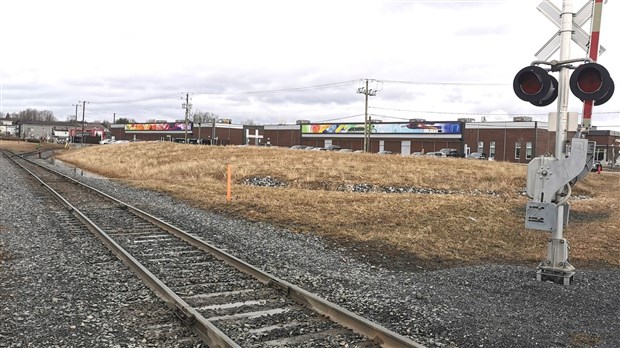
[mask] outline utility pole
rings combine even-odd
[[[186,100],[184,104],[182,104],[182,107],[185,108],[185,128],[185,142],[187,145],[188,141],[188,120],[190,111],[192,106],[189,102],[189,93],[186,93]]]
[[[82,119],[81,142],[82,146],[84,143],[85,119],[85,104],[87,103],[86,101],[82,101]]]
[[[75,116],[73,122],[74,134],[72,143],[73,142],[74,142],[75,135],[77,128],[78,109],[78,107],[80,107],[81,106],[79,100],[77,104],[72,104],[72,106],[75,106]]]
[[[371,133],[370,124],[370,120],[368,114],[368,96],[376,96],[377,89],[369,89],[369,81],[367,78],[365,81],[365,87],[361,87],[357,89],[357,93],[365,95],[365,102],[364,125],[364,133],[363,152],[370,152],[370,131]]]
[[[216,118],[215,114],[213,114],[212,121],[212,130],[211,145],[215,145],[214,142],[215,142],[216,132]]]

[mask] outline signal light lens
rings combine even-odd
[[[586,68],[579,76],[577,80],[577,85],[580,90],[586,93],[592,93],[597,91],[602,87],[602,81],[601,76],[598,70],[590,68],[590,69]]]
[[[558,88],[557,80],[553,77],[549,75],[547,71],[540,67],[536,66],[529,66],[520,70],[516,75],[513,82],[513,89],[515,93],[520,99],[531,103],[536,106],[545,106],[550,104],[557,98]]]
[[[572,92],[576,97],[583,101],[587,100],[591,100],[597,105],[601,105],[610,99],[614,91],[614,84],[607,69],[601,65],[596,63],[587,63],[581,65],[575,69],[570,78],[569,86]]]
[[[543,88],[543,84],[539,76],[532,72],[528,71],[521,74],[518,78],[518,83],[520,88],[524,93],[529,95],[533,95],[539,92]]]

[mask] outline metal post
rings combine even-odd
[[[82,124],[81,139],[81,143],[83,146],[84,142],[84,130],[85,124],[84,126],[85,118],[85,107],[86,101],[81,102],[83,103],[82,107],[83,111],[82,116]]]
[[[217,144],[214,144],[216,135],[216,128],[215,130],[216,123],[216,119],[215,115],[213,115],[212,122],[212,128],[211,145],[215,145]]]
[[[541,281],[545,280],[549,280],[566,285],[571,283],[574,272],[574,267],[568,263],[568,241],[563,238],[564,216],[567,202],[562,202],[561,194],[565,188],[563,187],[555,193],[555,202],[558,202],[556,208],[556,219],[554,228],[548,241],[547,254],[547,258],[539,267],[537,274],[537,280]],[[566,159],[566,150],[569,89],[569,68],[565,66],[561,66],[559,73],[559,85],[557,111],[557,125],[555,141],[555,160],[560,161]],[[570,48],[572,36],[573,25],[573,13],[572,0],[563,0],[561,19],[562,26],[560,32],[561,37],[560,54],[560,61],[565,61],[570,59]]]
[[[80,106],[79,101],[77,104],[73,104],[74,107],[75,105],[75,117],[73,121],[73,130],[74,134],[72,139],[72,143],[75,143],[75,136],[77,129],[78,108]]]
[[[365,98],[365,108],[364,129],[364,152],[369,152],[369,130],[368,109],[368,104],[369,86],[369,82],[367,79],[365,82],[365,92],[364,90]]]
[[[558,105],[557,128],[556,132],[555,155],[556,159],[560,159],[564,158],[566,154],[565,149],[567,137],[568,104],[569,94],[569,68],[565,66],[560,68],[559,77]],[[560,61],[569,60],[571,51],[570,52],[571,39],[573,27],[572,28],[573,13],[572,0],[563,0],[563,8],[561,18],[562,23],[561,34]],[[563,232],[563,211],[562,207],[558,206],[558,223],[555,231],[552,235],[552,239],[561,239]],[[558,196],[555,200],[559,200]]]
[[[186,94],[185,113],[185,129],[184,136],[185,134],[184,140],[187,145],[188,142],[188,133],[187,135],[188,129],[187,131],[188,125],[189,106],[189,93]]]

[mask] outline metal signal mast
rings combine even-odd
[[[594,62],[592,51],[598,52],[598,32],[600,25],[602,0],[591,0],[578,12],[574,14],[571,0],[563,0],[563,6],[561,11],[548,0],[544,0],[537,8],[561,29],[536,55],[540,60],[519,71],[512,82],[515,93],[519,98],[536,106],[547,106],[558,98],[557,113],[551,113],[549,121],[551,131],[555,131],[555,156],[541,156],[534,159],[528,164],[527,187],[527,195],[532,199],[526,206],[526,228],[551,232],[551,236],[548,240],[547,257],[538,266],[537,277],[539,281],[549,280],[566,285],[572,282],[575,269],[569,262],[568,251],[568,242],[563,236],[563,230],[568,222],[571,187],[588,174],[593,166],[595,143],[581,138],[576,125],[577,114],[568,112],[569,89],[580,100],[594,104],[601,105],[610,99],[614,90],[614,85],[609,73],[603,66]],[[586,50],[590,49],[590,57],[582,59],[571,59],[570,45],[572,40]],[[593,35],[588,35],[580,26],[591,18]],[[559,47],[560,53],[559,60],[546,61]],[[584,109],[583,126],[589,127],[590,120]],[[569,147],[567,136],[569,131],[576,131],[577,136],[571,139]],[[559,81],[548,73],[559,72]],[[549,65],[549,69],[544,69],[539,65]],[[573,63],[584,63],[575,68]],[[569,69],[575,70],[569,77]]]

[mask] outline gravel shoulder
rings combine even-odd
[[[60,221],[71,221],[70,215],[65,211],[52,208],[51,201],[41,189],[33,191],[24,177],[3,155],[0,159],[0,275],[0,347],[201,347],[200,340],[189,330],[183,326],[159,298],[154,294],[90,232],[77,223],[69,228],[61,225]]]
[[[168,221],[283,279],[300,286],[382,325],[428,346],[477,347],[620,347],[620,269],[592,270],[578,268],[574,285],[566,286],[537,282],[535,278],[535,264],[523,266],[489,264],[427,271],[414,266],[417,262],[393,262],[389,252],[364,253],[358,246],[338,243],[308,234],[298,234],[263,223],[255,223],[229,218],[194,208],[160,193],[132,189],[109,180],[79,177],[84,181],[153,214],[167,216]],[[31,302],[28,298],[39,297],[52,304],[56,292],[70,294],[60,298],[72,307],[79,306],[80,294],[89,293],[72,282],[113,289],[108,282],[88,281],[90,274],[104,271],[77,269],[92,261],[91,255],[82,255],[82,265],[60,260],[80,253],[59,242],[61,231],[54,231],[54,216],[45,210],[41,200],[23,187],[23,178],[2,158],[2,216],[0,222],[0,253],[6,254],[0,273],[0,348],[7,337],[14,342],[29,342],[15,339],[20,334],[35,334],[43,324],[22,313],[40,311],[43,319],[48,321],[58,314]],[[137,279],[121,269],[115,270],[109,281],[131,283],[133,289],[140,286]],[[143,332],[130,326],[127,337],[139,346]],[[70,330],[52,327],[44,337],[65,337]],[[113,307],[121,308],[124,299],[121,293],[106,294],[102,292],[98,297],[109,296],[115,301]],[[44,274],[76,274],[72,277],[63,276],[49,284]],[[26,251],[35,249],[42,254],[40,261],[29,260]],[[70,318],[88,318],[88,311],[64,319],[70,329]],[[151,305],[162,307],[146,292],[140,292]],[[46,263],[58,264],[47,271],[39,270]],[[100,322],[113,325],[115,318],[100,318]],[[134,320],[138,312],[121,313]],[[74,339],[75,346],[93,346]],[[18,321],[20,314],[29,324]],[[93,246],[93,253],[104,253]],[[78,251],[83,242],[76,242]],[[122,333],[124,323],[118,328]]]

